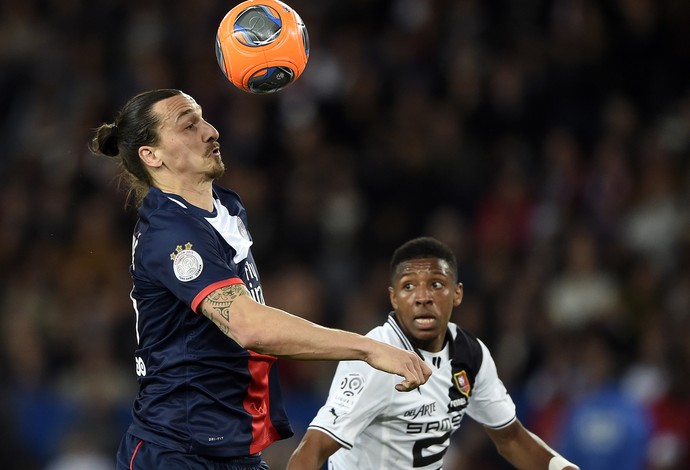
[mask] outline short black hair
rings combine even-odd
[[[424,236],[409,240],[394,251],[390,263],[390,269],[391,281],[394,277],[397,269],[400,264],[409,260],[427,258],[434,258],[444,260],[447,262],[457,281],[458,275],[457,261],[453,252],[447,245],[432,237]]]

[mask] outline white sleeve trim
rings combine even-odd
[[[486,427],[497,430],[504,428],[510,425],[516,421],[517,419],[517,415],[516,415],[504,424],[494,425],[485,425]]]
[[[319,431],[329,436],[338,443],[344,448],[348,450],[352,450],[353,444],[346,441],[342,439],[336,435],[330,430],[320,426],[316,425],[309,425],[307,429],[311,429]]]

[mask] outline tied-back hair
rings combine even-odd
[[[138,155],[139,147],[149,145],[157,145],[159,137],[158,130],[159,118],[152,111],[153,106],[159,101],[172,97],[183,94],[180,90],[172,89],[159,89],[138,94],[130,99],[117,114],[113,122],[103,124],[95,129],[93,137],[89,144],[90,151],[97,155],[101,155],[115,159],[121,171],[121,181],[127,189],[127,202],[133,200],[136,207],[140,205],[153,183],[151,176]]]
[[[412,239],[408,241],[396,249],[393,254],[390,263],[391,280],[395,276],[398,266],[402,263],[410,260],[428,258],[434,258],[444,260],[447,262],[456,280],[458,279],[458,271],[456,258],[453,252],[447,245],[432,237],[425,236]]]

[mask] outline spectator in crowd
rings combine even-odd
[[[651,424],[646,410],[625,393],[620,385],[619,376],[622,350],[620,340],[610,328],[597,322],[590,322],[571,339],[580,351],[576,363],[573,385],[578,391],[572,403],[566,411],[561,433],[562,442],[560,448],[585,468],[595,470],[618,468],[645,470],[647,446],[651,429]]]

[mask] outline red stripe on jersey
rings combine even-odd
[[[197,309],[199,305],[206,297],[208,295],[215,290],[226,286],[240,284],[244,284],[240,278],[231,278],[225,280],[214,283],[210,285],[205,288],[195,296],[192,302],[192,310],[198,314]]]
[[[134,460],[140,448],[143,443],[143,440],[141,440],[136,446],[131,458],[129,468],[131,470],[133,470]]]
[[[243,405],[245,409],[252,417],[252,442],[249,450],[251,455],[257,453],[272,443],[280,438],[278,433],[271,422],[270,413],[269,380],[269,372],[276,358],[272,356],[260,354],[249,350],[250,356],[248,364],[252,380],[248,387],[247,393]]]

